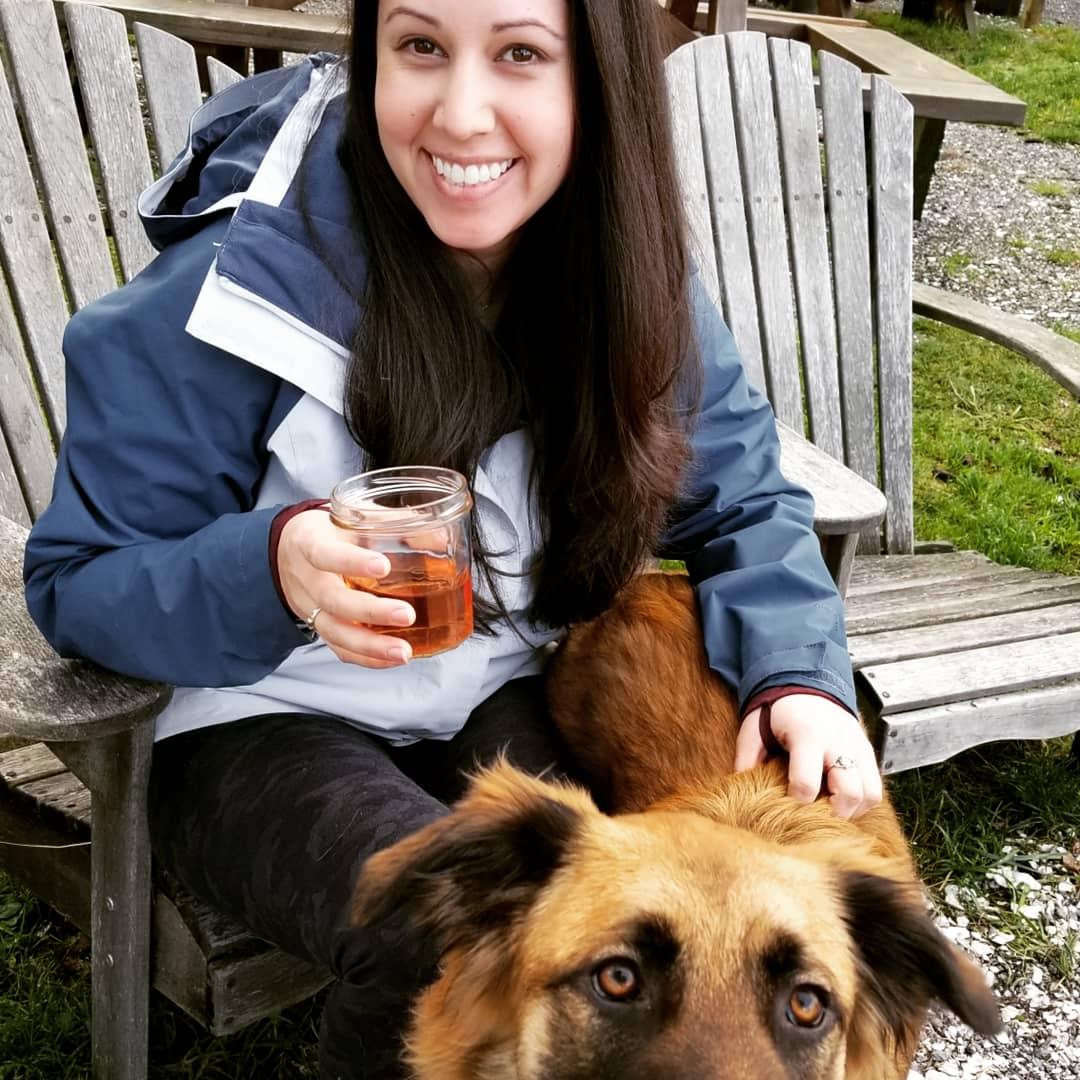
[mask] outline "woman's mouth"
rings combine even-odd
[[[435,171],[445,184],[453,189],[476,190],[496,182],[515,166],[519,158],[509,158],[487,162],[464,165],[437,156],[429,153]]]

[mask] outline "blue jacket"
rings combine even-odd
[[[342,714],[345,695],[361,703],[353,722],[400,740],[450,736],[475,704],[502,682],[540,667],[536,650],[559,630],[535,631],[529,643],[453,650],[458,666],[442,670],[422,659],[390,673],[341,664],[323,645],[308,645],[274,589],[268,558],[270,521],[288,503],[326,494],[335,480],[364,466],[340,419],[342,378],[356,312],[323,253],[332,251],[337,273],[358,289],[364,277],[364,248],[352,225],[348,193],[335,151],[344,111],[340,65],[317,56],[293,69],[271,72],[231,87],[195,113],[187,149],[139,203],[157,258],[129,284],[76,314],[65,333],[68,423],[60,450],[52,503],[30,532],[24,571],[28,607],[40,630],[62,655],[87,657],[118,671],[192,689],[162,733],[276,709]],[[812,531],[812,499],[781,475],[775,423],[766,399],[746,381],[730,335],[712,305],[696,290],[694,316],[706,376],[686,488],[658,554],[682,557],[697,589],[709,662],[743,699],[771,685],[796,684],[824,690],[855,709],[842,606]],[[492,447],[477,472],[478,508],[516,549],[508,570],[520,569],[535,550],[524,489],[532,449],[520,431]],[[294,182],[301,153],[309,163],[307,204],[315,210],[314,242],[299,211]],[[382,696],[385,716],[372,724],[363,719],[365,703]],[[369,680],[325,693],[323,684],[348,667],[347,679]],[[525,612],[531,596],[527,575],[510,612]],[[420,714],[436,705],[454,715],[430,722]],[[415,715],[399,725],[392,719],[404,709]],[[428,681],[434,689],[427,699],[415,687]]]

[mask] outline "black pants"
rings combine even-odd
[[[396,749],[337,720],[294,714],[266,715],[174,736],[155,745],[150,788],[150,824],[154,857],[190,891],[281,948],[330,968],[337,979],[328,996],[320,1032],[320,1069],[323,1080],[391,1080],[407,1075],[400,1061],[401,1039],[413,998],[434,977],[436,956],[409,928],[392,918],[381,926],[361,929],[347,925],[349,902],[358,871],[366,858],[441,816],[466,787],[467,773],[505,750],[510,762],[529,772],[567,776],[564,753],[549,722],[538,676],[512,681],[476,709],[461,732],[448,742],[428,741]]]

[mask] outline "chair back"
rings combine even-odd
[[[0,0],[0,35],[4,43],[4,69],[0,84],[0,191],[4,195],[0,229],[0,513],[25,525],[33,521],[50,499],[56,445],[65,423],[62,335],[70,314],[135,276],[154,255],[137,216],[137,196],[186,143],[189,116],[202,101],[192,46],[156,28],[136,24],[133,49],[123,15],[97,6],[67,3],[61,15],[49,0]],[[150,122],[144,125],[142,101],[146,104]]]
[[[718,301],[752,380],[767,393],[778,418],[883,490],[889,501],[883,536],[864,536],[859,550],[911,551],[913,544],[911,407],[913,140],[913,108],[883,77],[865,78],[855,66],[831,54],[820,52],[815,76],[810,47],[800,42],[743,32],[703,38],[683,46],[666,59],[666,69],[677,158],[693,256],[708,292]]]

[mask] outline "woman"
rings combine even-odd
[[[239,917],[260,935],[335,971],[319,1042],[324,1077],[399,1077],[403,1014],[436,962],[403,926],[351,929],[343,921],[355,872],[367,856],[439,816],[462,788],[462,771],[504,749],[522,769],[567,768],[546,722],[539,682],[542,648],[568,624],[600,612],[651,552],[684,558],[697,590],[709,660],[745,704],[738,767],[755,765],[777,741],[789,753],[791,794],[808,802],[826,785],[838,813],[857,814],[881,797],[873,754],[856,721],[841,607],[811,530],[811,499],[779,474],[776,432],[767,403],[746,383],[729,335],[688,274],[651,0],[357,0],[350,64],[322,57],[236,85],[197,112],[188,148],[139,206],[160,255],[138,279],[74,317],[66,335],[69,416],[52,503],[33,529],[26,555],[27,603],[57,650],[178,687],[158,726],[150,796],[154,853],[191,891]],[[435,463],[465,472],[475,492],[479,631],[452,653],[412,661],[406,641],[357,625],[408,626],[415,614],[408,604],[348,589],[341,576],[384,576],[388,564],[334,527],[320,502],[336,481],[365,467]]]

